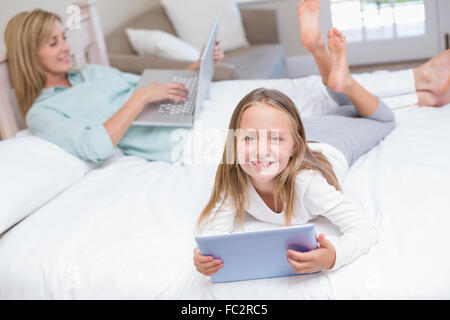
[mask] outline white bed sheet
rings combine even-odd
[[[382,142],[353,165],[344,184],[344,190],[361,203],[369,214],[375,218],[381,231],[380,241],[366,254],[339,270],[312,275],[217,284],[196,272],[192,262],[196,219],[210,195],[217,164],[197,164],[208,152],[220,158],[223,144],[210,139],[202,150],[184,154],[184,164],[150,163],[136,157],[117,156],[101,167],[90,172],[80,181],[9,231],[0,241],[0,299],[96,299],[100,298],[141,299],[222,299],[415,298],[450,298],[450,254],[446,245],[450,243],[450,199],[448,195],[450,188],[450,105],[440,108],[406,108],[396,111],[397,128]],[[191,133],[192,138],[200,130],[225,130],[232,111],[238,100],[251,89],[262,86],[282,89],[296,102],[303,116],[320,113],[336,106],[325,95],[319,79],[313,76],[306,79],[222,82],[214,84],[201,116],[201,121]],[[313,221],[319,231],[332,238],[340,233],[327,220],[320,218]],[[361,78],[376,93],[387,73],[379,72]],[[399,90],[393,100],[400,105],[410,103],[411,97]],[[245,225],[247,230],[272,226],[247,218]]]

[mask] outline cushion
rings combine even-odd
[[[92,169],[92,165],[86,163],[53,144],[36,137],[25,134],[26,130],[19,133],[19,136],[0,142],[0,193],[1,197],[0,206],[0,234],[5,231],[42,206],[82,178],[86,173]]]
[[[141,56],[150,55],[177,60],[188,61],[195,61],[199,59],[200,55],[200,51],[190,44],[166,32],[159,30],[133,29],[127,28],[126,31],[127,36],[134,50]]]
[[[225,52],[238,48],[249,46],[245,33],[239,9],[233,0],[185,0],[181,1],[177,0],[160,0],[176,31],[180,38],[200,49],[204,46],[213,23],[216,13],[220,12],[221,16],[218,28],[218,33],[217,37],[221,40],[222,47]]]

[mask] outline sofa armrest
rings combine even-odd
[[[148,55],[150,56],[141,56],[130,54],[110,54],[109,57],[111,66],[125,72],[137,74],[142,74],[144,69],[186,69],[193,62],[187,61],[183,61],[164,58]],[[215,67],[213,81],[230,80],[233,78],[233,74],[234,66],[227,63],[220,62]]]
[[[272,9],[257,9],[241,8],[240,10],[244,27],[248,41],[251,45],[255,44],[278,43],[280,42],[279,38],[277,14],[276,10]]]

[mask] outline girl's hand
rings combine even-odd
[[[164,100],[185,101],[189,92],[186,88],[184,84],[175,82],[163,83],[160,84],[156,81],[152,81],[151,85],[140,89],[135,92],[136,95],[140,96],[144,103],[154,102]]]
[[[219,259],[215,259],[211,256],[205,256],[200,254],[198,247],[194,249],[194,264],[197,270],[197,271],[206,276],[210,276],[214,274],[220,269],[224,266],[221,260]]]
[[[293,268],[296,273],[313,273],[318,271],[330,269],[334,266],[336,257],[335,249],[333,245],[330,241],[326,239],[324,234],[320,234],[317,239],[319,244],[319,248],[304,253],[289,249],[287,251],[287,259]]]

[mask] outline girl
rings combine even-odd
[[[137,155],[149,160],[171,161],[172,148],[177,143],[170,140],[173,128],[139,127],[130,125],[147,103],[162,100],[184,101],[188,93],[183,84],[174,82],[161,84],[155,82],[149,86],[135,91],[140,76],[122,72],[111,67],[89,64],[80,71],[72,71],[71,49],[66,37],[61,18],[53,13],[37,9],[30,12],[24,12],[17,15],[10,20],[5,31],[5,40],[11,79],[21,111],[32,134],[54,143],[83,160],[98,163],[112,155],[116,145],[127,154]],[[215,62],[222,60],[224,56],[219,43],[215,47]],[[200,63],[195,62],[186,69],[198,69]]]
[[[199,227],[203,233],[232,232],[236,216],[241,222],[246,212],[263,221],[282,224],[302,224],[318,215],[324,216],[339,227],[343,234],[336,242],[332,243],[322,234],[318,236],[319,248],[306,253],[287,250],[286,257],[296,273],[309,273],[321,270],[335,270],[352,261],[365,252],[377,241],[378,233],[372,221],[361,212],[360,208],[343,195],[340,184],[349,166],[360,156],[371,149],[394,128],[394,115],[382,101],[367,91],[352,78],[347,64],[345,38],[337,29],[330,29],[328,33],[328,53],[321,32],[319,14],[320,6],[318,0],[301,0],[297,6],[303,46],[313,55],[327,90],[332,98],[340,105],[346,105],[324,115],[306,118],[302,121],[293,102],[281,92],[263,89],[255,90],[242,99],[233,114],[229,128],[237,131],[237,136],[228,136],[222,161],[216,175],[215,185],[210,199],[199,220]],[[411,71],[419,106],[441,106],[450,102],[450,50],[446,50]],[[217,272],[224,265],[221,261],[210,256],[202,256],[196,247],[194,254],[194,264],[200,273],[209,276]]]
[[[331,67],[327,79],[330,95],[340,104],[354,104],[340,107],[335,111],[316,117],[306,118],[302,121],[295,105],[287,96],[278,91],[261,88],[251,92],[240,101],[232,116],[229,128],[237,134],[228,136],[222,160],[217,172],[211,197],[199,220],[199,227],[203,233],[224,233],[233,231],[235,217],[242,223],[245,212],[262,221],[281,224],[303,224],[321,214],[338,226],[343,235],[333,244],[322,234],[318,236],[319,248],[306,253],[287,250],[286,257],[296,273],[310,273],[322,270],[335,270],[350,262],[368,250],[377,240],[378,234],[374,223],[361,211],[360,207],[348,199],[342,192],[340,182],[351,164],[385,137],[395,126],[393,113],[379,98],[371,94],[351,77],[346,60],[345,39],[338,30],[332,29],[328,32]],[[194,262],[198,271],[208,276],[217,272],[223,265],[219,259],[201,255],[196,247],[194,254]]]

